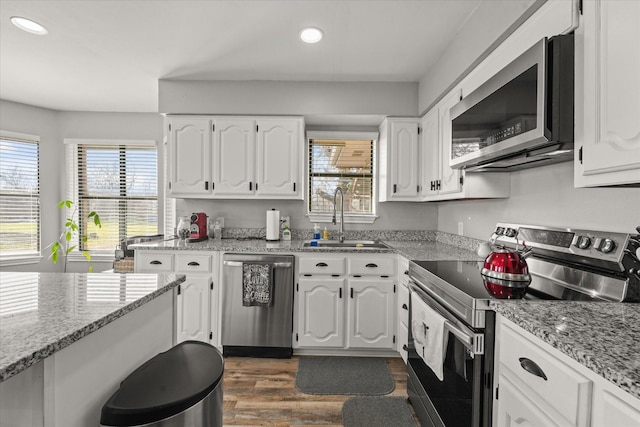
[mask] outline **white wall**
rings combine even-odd
[[[159,112],[179,114],[236,114],[259,115],[308,115],[321,116],[326,115],[359,116],[363,115],[416,116],[418,103],[418,84],[409,82],[288,82],[266,81],[193,81],[159,80]]]
[[[458,81],[460,77],[479,62],[486,53],[498,44],[547,0],[485,0],[480,2],[477,8],[464,24],[454,39],[447,47],[439,59],[425,74],[419,82],[419,89],[418,110],[421,115],[446,92],[448,88]]]
[[[43,257],[39,263],[23,265],[12,267],[3,267],[2,270],[11,271],[62,271],[61,262],[54,266],[48,258],[45,248],[59,236],[57,225],[60,221],[60,214],[56,204],[62,197],[64,170],[63,164],[64,152],[60,147],[60,141],[58,123],[58,115],[56,111],[3,100],[0,100],[0,128],[4,130],[29,134],[40,136],[40,161],[41,165],[40,176],[41,212],[42,221],[41,242]]]
[[[281,216],[291,216],[291,230],[311,230],[314,226],[306,216],[306,206],[304,201],[282,201],[220,200],[212,201],[179,199],[177,205],[178,215],[188,215],[193,212],[204,212],[211,216],[217,217],[221,216],[225,217],[225,228],[265,228],[266,211],[274,208],[280,211]],[[345,224],[345,230],[435,230],[437,226],[437,205],[425,203],[394,202],[392,203],[378,203],[378,213],[379,217],[373,224]],[[328,230],[337,230],[337,226],[324,222],[321,227],[326,226]]]
[[[438,230],[457,234],[458,222],[463,222],[464,236],[487,240],[498,221],[513,222],[527,224],[634,233],[635,227],[640,225],[640,188],[625,187],[615,188],[573,188],[573,161],[516,172],[511,173],[511,197],[507,199],[493,200],[454,201],[440,203],[438,209]]]

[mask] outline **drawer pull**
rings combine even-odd
[[[321,263],[318,263],[317,262],[316,267],[328,267],[328,264],[327,264],[323,262],[319,262]]]
[[[366,264],[366,267],[369,268],[377,268],[378,266],[378,265],[373,263],[370,263]]]
[[[405,343],[402,347],[403,350],[407,352],[409,351],[409,349],[407,345]]]
[[[405,270],[404,273],[404,275],[409,275],[409,271],[407,270]]]
[[[402,309],[408,310],[408,308],[406,304],[403,304],[402,307]]]
[[[199,266],[201,265],[197,262],[193,261],[190,262],[186,265],[191,266]]]
[[[520,364],[522,368],[533,375],[543,378],[546,382],[547,377],[540,367],[536,363],[531,360],[527,358],[519,358]]]
[[[153,265],[161,265],[162,263],[161,261],[155,260],[153,261],[151,261],[150,264]]]

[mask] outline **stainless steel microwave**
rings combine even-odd
[[[452,137],[450,167],[474,171],[510,171],[565,161],[573,159],[574,117],[574,43],[573,34],[542,39],[461,101],[451,109]]]

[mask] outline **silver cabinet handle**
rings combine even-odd
[[[533,375],[540,377],[546,381],[547,377],[544,372],[536,363],[531,360],[523,357],[519,359],[521,367],[526,371]]]

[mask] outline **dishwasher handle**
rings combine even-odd
[[[270,265],[273,268],[290,268],[294,265],[290,262],[255,262],[257,263],[261,263]],[[242,267],[242,265],[246,262],[236,261],[228,261],[227,260],[223,261],[224,266],[238,267]],[[249,261],[245,263],[252,263]]]

